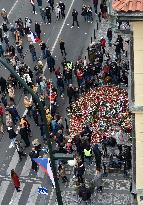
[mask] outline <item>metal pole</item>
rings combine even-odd
[[[51,163],[51,166],[53,173],[55,184],[56,193],[58,205],[63,205],[61,193],[60,188],[58,181],[56,167],[52,150],[52,145],[50,139],[49,131],[48,129],[46,116],[43,105],[39,99],[39,98],[33,91],[25,82],[25,81],[21,79],[21,77],[17,74],[12,66],[8,63],[6,61],[4,58],[0,57],[0,63],[4,65],[14,76],[23,86],[32,96],[37,103],[38,103],[41,116],[43,121],[45,125],[45,128],[47,141],[49,152],[50,159]]]

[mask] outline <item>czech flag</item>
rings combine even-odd
[[[38,38],[36,34],[37,33],[31,32],[31,34],[29,36],[31,39],[33,43],[40,43],[41,41],[42,40]]]
[[[32,158],[46,174],[48,174],[51,180],[54,187],[55,187],[55,184],[52,170],[50,165],[49,158]]]

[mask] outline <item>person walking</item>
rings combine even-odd
[[[64,53],[66,57],[65,44],[65,42],[61,39],[59,43],[62,56],[63,56]]]
[[[36,14],[37,14],[36,10],[35,9],[35,0],[30,0],[31,6],[32,4],[33,13]]]
[[[20,184],[19,177],[18,176],[14,170],[13,168],[11,171],[11,179],[14,185],[17,192],[18,192],[22,191],[20,189]]]
[[[24,149],[23,150],[22,144],[20,140],[15,140],[15,146],[19,156],[19,160],[21,161],[22,160],[22,156],[25,156],[26,158],[26,153],[23,153]]]
[[[77,17],[78,17],[78,13],[74,8],[72,14],[73,19],[73,23],[71,28],[75,27],[74,26],[75,21],[76,22],[78,29],[79,27],[79,25]]]
[[[40,25],[38,22],[35,22],[35,31],[39,39],[40,39],[41,30]]]

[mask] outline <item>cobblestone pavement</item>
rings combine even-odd
[[[121,173],[108,173],[107,177],[103,177],[103,192],[98,194],[95,190],[91,198],[91,202],[87,202],[87,205],[109,205],[107,204],[114,205],[134,205],[131,203],[130,184],[130,175],[129,173],[128,178],[124,178],[123,170],[119,172]],[[67,171],[67,175],[70,180],[68,184],[64,190],[62,191],[63,201],[64,205],[79,205],[77,204],[83,205],[86,203],[82,201],[78,198],[76,189],[77,189],[76,181],[77,180],[72,177],[74,172],[70,170],[72,169],[68,167],[66,173]],[[106,38],[106,34],[107,30],[110,26],[110,22],[109,21],[105,21],[103,20],[101,24],[97,34],[96,33],[96,38],[95,42],[99,40],[102,37]],[[94,163],[90,168],[86,169],[85,174],[85,182],[86,186],[89,186],[89,184],[93,179],[95,174],[95,170],[96,170]],[[109,47],[107,42],[107,44],[106,51],[109,53],[113,60],[115,57],[115,53],[114,49],[115,49],[114,45],[112,47]],[[117,36],[117,34],[113,32],[113,39],[112,43],[114,44]],[[126,59],[123,53],[122,58]],[[57,205],[57,202],[53,202],[54,205]],[[124,38],[127,38],[127,35],[125,35]],[[108,158],[104,160],[108,161]]]

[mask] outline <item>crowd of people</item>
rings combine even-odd
[[[128,85],[128,75],[129,63],[126,57],[128,56],[128,48],[129,40],[124,41],[122,36],[118,35],[115,41],[113,41],[114,34],[111,28],[107,29],[106,37],[102,37],[88,46],[88,56],[84,59],[79,56],[75,63],[68,59],[64,40],[60,39],[59,44],[59,48],[64,59],[58,67],[55,66],[55,60],[50,51],[49,47],[42,41],[41,34],[42,33],[40,24],[35,21],[35,29],[36,41],[39,45],[41,52],[42,59],[38,59],[35,46],[32,40],[32,33],[31,29],[32,21],[28,16],[23,21],[20,17],[14,24],[10,24],[6,10],[2,8],[1,15],[4,21],[0,30],[0,56],[4,56],[13,67],[17,73],[38,96],[44,107],[51,139],[55,142],[56,148],[53,152],[68,153],[75,153],[76,159],[74,171],[74,177],[77,178],[77,183],[82,185],[79,191],[79,196],[86,200],[90,198],[91,194],[91,190],[86,188],[84,175],[86,167],[92,166],[95,161],[96,171],[95,184],[98,192],[102,191],[102,171],[106,166],[120,169],[124,166],[124,174],[127,174],[127,170],[131,168],[131,148],[126,143],[131,132],[131,123],[130,114],[128,110],[128,98],[126,88]],[[1,97],[0,112],[0,131],[2,135],[7,132],[11,141],[10,148],[15,147],[19,155],[20,162],[26,156],[25,149],[31,145],[32,130],[29,121],[32,119],[39,128],[41,132],[41,142],[35,143],[29,155],[32,161],[32,168],[36,173],[38,168],[36,163],[32,159],[40,156],[41,144],[46,141],[45,126],[40,115],[39,109],[37,104],[11,73],[7,79],[0,78]],[[55,5],[53,0],[49,0],[46,7],[42,9],[42,0],[37,0],[39,11],[44,22],[50,24],[52,12],[56,13],[56,20],[65,19],[65,4],[61,1]],[[102,1],[100,5],[100,11],[98,14],[98,0],[93,0],[93,6],[84,4],[81,9],[81,14],[87,22],[93,22],[93,15],[92,6],[98,17],[100,23],[102,18],[108,20],[106,1]],[[26,36],[29,43],[29,49],[33,62],[37,62],[33,70],[24,61],[25,55],[23,51],[23,40]],[[27,112],[25,116],[20,116],[17,110],[15,98],[18,89],[20,93],[24,93],[23,104]],[[59,114],[57,99],[66,100],[65,93],[66,93],[69,101],[69,105],[67,109],[68,117],[63,116]],[[65,163],[60,161],[58,168],[59,178],[61,178],[63,183],[68,182],[68,179],[65,173]],[[47,79],[44,74],[44,60],[46,60],[48,69],[56,78],[56,84],[54,84],[52,79]],[[78,13],[74,8],[72,14],[73,19],[72,28],[76,23],[79,28]],[[19,193],[19,179],[13,169],[11,175],[13,181],[16,177],[16,189]],[[109,158],[109,164],[103,167],[102,158]],[[34,14],[37,14],[35,7],[35,0],[30,0]],[[114,48],[114,60],[106,47]],[[11,32],[16,45],[11,44],[9,37]],[[76,77],[77,84],[72,80]],[[118,148],[118,154],[114,153]],[[106,133],[105,129],[111,132]],[[24,142],[25,148],[23,146],[22,141]],[[120,88],[123,84],[124,88]]]

